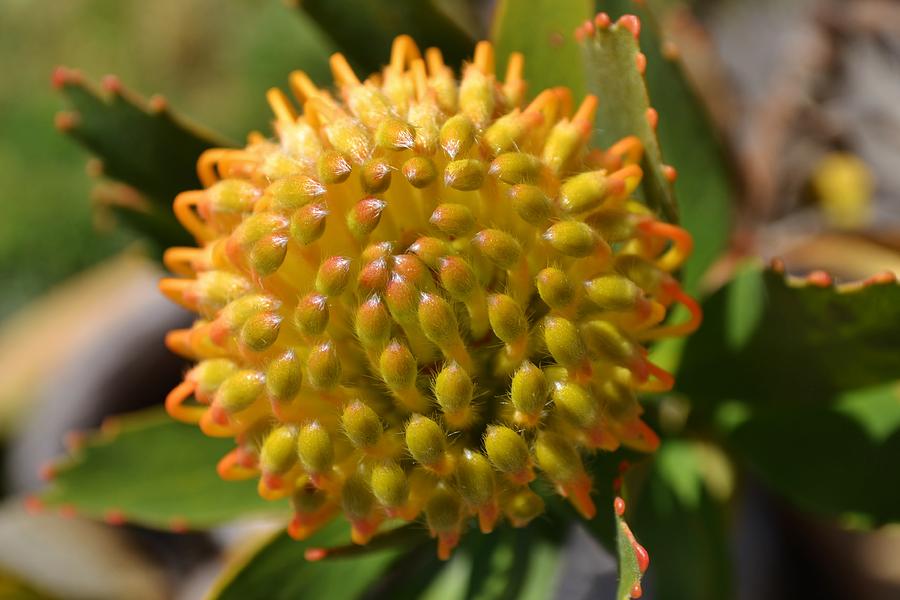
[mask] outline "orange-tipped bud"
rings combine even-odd
[[[450,188],[462,191],[471,191],[478,190],[482,185],[486,172],[484,164],[482,161],[475,159],[461,159],[448,163],[444,171],[444,185]]]
[[[452,463],[446,451],[446,437],[439,425],[432,420],[421,415],[413,415],[405,428],[405,439],[407,447],[413,459],[427,469],[439,475],[448,475],[452,470]]]
[[[437,171],[433,162],[428,158],[421,156],[417,156],[409,159],[402,165],[402,171],[408,182],[415,188],[424,188],[432,184],[437,179]]]
[[[383,427],[378,415],[368,406],[359,401],[355,401],[344,407],[341,419],[342,426],[346,436],[356,448],[368,450],[376,447],[382,439]]]
[[[527,223],[539,227],[545,225],[552,213],[552,207],[549,199],[540,187],[526,184],[519,184],[511,187],[508,193],[513,209],[520,218]]]
[[[504,426],[492,425],[487,428],[484,439],[485,447],[488,457],[495,468],[503,473],[513,482],[522,485],[534,479],[530,454],[527,446],[523,438],[513,430]]]
[[[339,296],[346,288],[350,281],[350,272],[352,264],[351,259],[341,256],[332,256],[321,262],[317,273],[315,285],[317,291],[325,296]]]
[[[458,428],[466,427],[471,421],[473,417],[470,407],[474,391],[474,385],[467,372],[454,362],[450,362],[440,371],[435,379],[433,389],[435,397],[444,414],[444,419],[451,427]]]
[[[496,229],[486,229],[477,233],[473,239],[473,244],[485,257],[502,269],[511,269],[519,260],[522,250],[520,245],[509,233]]]
[[[464,205],[449,203],[445,203],[438,206],[433,212],[429,220],[441,232],[449,236],[456,237],[464,235],[472,230],[475,223],[475,218],[470,209]]]

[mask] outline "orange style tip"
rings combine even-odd
[[[48,461],[39,466],[39,476],[41,480],[47,482],[53,480],[57,473],[56,468],[56,464],[52,461]]]
[[[371,539],[374,536],[376,529],[372,524],[363,520],[358,521],[353,521],[351,524],[351,540],[354,544],[361,545],[366,545]]]
[[[116,75],[108,74],[101,79],[101,87],[107,92],[115,94],[121,93],[123,87],[120,79]]]
[[[779,274],[784,274],[786,270],[786,266],[784,260],[776,257],[771,260],[770,265],[771,270]]]
[[[314,529],[303,523],[295,516],[289,524],[287,528],[287,532],[290,537],[296,541],[301,541],[306,539],[313,533]]]
[[[168,102],[166,98],[161,95],[157,94],[151,97],[148,101],[148,107],[151,112],[156,113],[162,113],[168,109]]]
[[[84,447],[87,437],[86,433],[79,431],[69,431],[64,436],[64,445],[69,452],[75,452]]]
[[[79,113],[72,111],[59,111],[54,118],[54,125],[56,129],[63,133],[68,132],[76,128],[80,120],[80,116]]]
[[[115,437],[121,431],[121,419],[114,417],[105,417],[101,423],[100,430],[103,435],[109,437]]]
[[[313,562],[317,562],[322,560],[327,557],[328,551],[324,548],[320,548],[308,548],[304,553],[304,557],[306,561]]]
[[[108,524],[114,526],[120,526],[124,524],[126,520],[124,514],[121,510],[117,509],[111,509],[106,511],[102,519]]]
[[[649,107],[646,112],[646,118],[648,123],[652,129],[656,130],[658,125],[659,117],[658,113],[655,108]]]
[[[833,278],[826,272],[821,270],[817,270],[807,274],[806,281],[810,284],[819,287],[830,287],[833,283]]]
[[[626,28],[633,36],[637,40],[639,37],[641,29],[641,23],[639,18],[635,15],[627,14],[619,18],[616,24]]]
[[[662,165],[662,171],[664,176],[670,183],[674,183],[676,180],[678,175],[677,171],[673,166],[669,165]]]
[[[169,526],[170,531],[174,533],[182,534],[187,532],[189,528],[188,522],[185,518],[181,517],[175,517],[170,521]]]
[[[626,509],[626,505],[624,499],[618,496],[614,500],[613,505],[615,514],[619,517],[623,517]]]
[[[71,81],[71,70],[63,65],[58,65],[53,69],[51,77],[51,84],[53,88],[59,90]]]
[[[499,516],[499,508],[495,502],[491,502],[478,509],[479,530],[485,534],[491,533],[494,529]]]
[[[453,550],[458,544],[460,536],[458,532],[442,533],[444,532],[438,534],[438,546],[437,550],[439,559],[443,561],[449,560]]]
[[[23,506],[28,513],[33,515],[41,513],[45,508],[45,504],[41,498],[35,495],[28,495],[23,500]]]
[[[647,63],[647,58],[645,54],[639,51],[636,55],[636,65],[637,69],[641,75],[645,75]]]
[[[611,19],[609,15],[604,12],[599,12],[594,18],[594,23],[597,28],[606,29],[611,25]]]
[[[640,418],[636,418],[635,420],[621,428],[621,443],[632,449],[649,453],[655,452],[658,448],[660,444],[660,440],[657,434],[644,422]]]
[[[587,433],[587,437],[588,447],[592,449],[599,450],[615,451],[620,447],[620,440],[600,425]]]
[[[590,495],[591,489],[591,481],[585,474],[566,486],[565,490],[567,499],[585,519],[589,520],[596,516],[596,507]]]
[[[509,478],[515,483],[520,485],[524,485],[529,483],[535,479],[535,474],[532,468],[530,466],[515,473],[510,473]]]

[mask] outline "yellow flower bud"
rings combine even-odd
[[[588,225],[579,221],[559,221],[544,232],[543,236],[554,249],[565,256],[576,257],[584,257],[593,254],[599,248],[605,250],[605,244]]]
[[[488,297],[488,313],[490,325],[496,336],[507,344],[512,344],[528,333],[528,323],[522,308],[516,301],[506,294],[493,294]]]
[[[452,427],[464,427],[468,425],[472,417],[470,407],[474,391],[474,385],[467,372],[454,362],[450,362],[440,371],[435,379],[433,389],[436,399],[444,414],[445,421]]]
[[[447,164],[444,171],[444,184],[448,187],[462,191],[471,191],[478,190],[482,185],[486,172],[484,163],[476,159],[463,159],[453,161]]]
[[[615,311],[632,309],[642,296],[642,290],[631,280],[621,275],[609,274],[597,277],[585,283],[585,288],[588,298],[602,310],[611,310]]]
[[[297,447],[298,429],[293,426],[281,426],[273,429],[266,437],[261,449],[259,461],[260,467],[264,473],[279,474],[284,473],[294,465],[298,458]]]
[[[312,292],[300,299],[294,314],[294,320],[297,327],[304,335],[311,336],[317,336],[323,333],[328,325],[329,315],[326,296]]]
[[[575,298],[575,290],[564,271],[561,269],[553,267],[548,267],[539,272],[536,279],[538,292],[541,298],[551,309],[562,310],[570,306]]]
[[[321,389],[328,389],[336,386],[339,382],[341,374],[341,367],[339,358],[332,342],[325,342],[317,346],[311,350],[307,360],[307,367],[309,382],[314,388]]]
[[[327,429],[319,423],[314,421],[300,428],[297,438],[297,450],[298,456],[304,468],[312,474],[326,473],[331,469],[334,459],[334,446]]]
[[[521,152],[506,152],[496,157],[492,162],[489,169],[489,173],[495,176],[501,181],[510,185],[529,183],[534,183],[539,177],[542,161],[533,155]]]
[[[595,425],[599,417],[599,402],[592,396],[590,392],[580,385],[572,382],[555,383],[552,392],[552,398],[555,409],[564,419],[580,428],[586,429]]]
[[[485,447],[488,457],[495,468],[508,476],[510,480],[518,484],[524,484],[534,479],[529,450],[523,438],[513,430],[504,426],[492,425],[487,428],[484,439]]]
[[[511,401],[515,409],[514,420],[518,425],[526,427],[535,427],[543,415],[548,399],[548,383],[542,370],[530,362],[525,361],[513,375],[511,386]]]
[[[371,486],[374,496],[383,507],[390,509],[397,509],[406,503],[409,495],[409,483],[405,472],[395,461],[386,461],[373,466],[371,474]]]
[[[425,188],[435,181],[437,177],[437,171],[434,164],[430,159],[421,156],[417,156],[409,159],[403,164],[402,171],[405,177],[414,188]]]
[[[560,205],[567,213],[576,214],[586,212],[598,207],[604,200],[608,189],[606,177],[604,171],[594,171],[576,175],[566,180],[560,188]]]
[[[327,150],[319,157],[317,167],[319,179],[324,183],[333,185],[343,183],[349,176],[352,170],[352,166],[347,156],[340,152],[335,150]]]
[[[540,187],[527,184],[519,184],[511,187],[508,193],[513,209],[522,220],[534,226],[543,226],[548,220],[552,213],[552,207],[549,199]]]
[[[265,375],[267,389],[270,395],[279,402],[287,402],[291,400],[299,393],[302,382],[302,376],[301,361],[292,350],[288,350],[269,363]]]
[[[505,232],[497,229],[486,229],[477,233],[473,239],[474,246],[486,257],[502,269],[510,269],[517,263],[521,255],[521,246],[512,236]]]
[[[346,288],[350,281],[350,271],[352,263],[350,258],[339,256],[331,256],[322,262],[317,272],[315,285],[317,291],[325,296],[339,296]]]
[[[524,527],[544,511],[544,502],[540,497],[527,487],[520,487],[512,490],[504,494],[501,500],[504,513],[510,521],[514,527]]]
[[[578,365],[584,360],[585,350],[583,342],[577,328],[572,321],[559,317],[547,317],[544,321],[544,337],[547,348],[557,363],[565,367],[573,367]]]
[[[377,158],[366,161],[363,165],[360,172],[360,181],[363,191],[368,194],[380,194],[384,192],[389,188],[391,181],[391,174],[392,168],[390,164],[384,160]]]
[[[215,397],[215,403],[230,414],[238,413],[250,407],[261,395],[265,387],[264,375],[254,370],[240,370],[223,381],[218,390]]]
[[[380,442],[383,431],[383,426],[377,414],[368,406],[359,401],[355,401],[344,407],[341,419],[342,426],[345,434],[356,448],[368,449],[374,448]]]
[[[430,218],[430,222],[439,230],[443,233],[449,236],[456,237],[464,235],[470,232],[475,223],[475,218],[470,209],[464,205],[449,203],[445,203],[440,205],[435,209]]]
[[[412,457],[425,468],[440,475],[446,475],[453,469],[446,452],[446,437],[439,425],[432,420],[421,415],[413,415],[405,427],[405,439],[407,447]]]
[[[454,160],[458,157],[465,155],[474,143],[475,135],[475,128],[471,120],[464,115],[459,114],[451,117],[445,122],[440,131],[440,143],[441,147],[450,159]]]

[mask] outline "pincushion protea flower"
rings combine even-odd
[[[425,520],[446,559],[471,516],[489,533],[501,518],[521,527],[542,512],[544,502],[531,486],[539,473],[587,519],[596,514],[581,454],[624,446],[652,452],[659,439],[643,421],[636,393],[670,389],[672,376],[648,361],[644,341],[688,333],[699,323],[699,310],[671,275],[691,251],[691,237],[629,197],[641,180],[641,144],[629,137],[606,149],[587,149],[597,100],[588,95],[573,113],[571,93],[562,87],[542,91],[524,107],[523,56],[513,53],[503,81],[495,78],[492,46],[482,41],[459,81],[434,47],[422,56],[409,36],[396,38],[389,66],[361,83],[340,53],[331,58],[337,94],[318,88],[300,71],[289,78],[302,113],[276,88],[266,96],[276,117],[274,141],[253,133],[246,148],[207,150],[197,165],[205,190],[183,192],[175,201],[175,212],[200,247],[169,249],[165,265],[179,277],[161,281],[164,294],[201,315],[192,328],[169,333],[169,348],[198,362],[165,402],[173,418],[198,424],[207,435],[235,438],[237,446],[217,466],[224,479],[259,477],[259,493],[269,499],[291,498],[295,514],[288,532],[301,539],[342,512],[357,544],[365,544],[387,519]],[[673,303],[685,304],[692,318],[681,324],[661,324]]]

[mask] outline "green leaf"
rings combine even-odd
[[[496,49],[498,74],[504,73],[510,53],[517,51],[525,54],[524,77],[528,84],[529,96],[533,97],[545,89],[557,86],[565,86],[571,89],[575,103],[579,102],[586,90],[586,75],[580,52],[573,35],[575,28],[593,15],[593,3],[589,0],[499,0],[495,9],[491,37]]]
[[[213,147],[230,146],[229,142],[188,123],[173,113],[162,98],[147,102],[125,88],[115,79],[106,80],[104,93],[85,81],[79,73],[60,68],[54,76],[54,81],[70,106],[72,112],[64,113],[60,124],[64,132],[76,139],[101,160],[103,173],[135,188],[168,208],[176,195],[185,190],[196,189],[201,186],[196,170],[197,159],[203,151]]]
[[[763,481],[800,507],[820,514],[845,518],[851,525],[872,526],[890,522],[900,522],[900,481],[893,475],[900,460],[900,383],[892,383],[846,393],[830,406],[785,406],[761,410],[747,409],[747,413],[730,431],[726,439],[729,446]]]
[[[701,277],[727,246],[733,217],[731,208],[736,192],[734,176],[725,159],[725,150],[704,107],[692,87],[677,56],[671,52],[664,52],[662,36],[656,15],[646,4],[628,0],[598,0],[598,8],[615,17],[628,13],[634,14],[641,19],[640,48],[647,58],[646,81],[651,103],[659,115],[657,134],[666,161],[678,171],[673,190],[678,200],[680,222],[694,237],[694,250],[684,269],[683,285],[689,293],[695,293]]]
[[[586,38],[582,43],[588,71],[587,88],[598,97],[599,104],[596,121],[594,144],[605,149],[622,138],[631,135],[637,136],[645,149],[641,165],[644,172],[641,187],[646,204],[669,222],[678,221],[678,211],[671,182],[665,177],[663,160],[657,135],[648,118],[650,102],[644,77],[638,69],[638,56],[640,49],[635,34],[621,20],[608,27],[598,27],[595,34]]]
[[[465,3],[460,0],[393,0],[389,2],[373,2],[365,0],[295,0],[296,4],[331,37],[348,59],[366,72],[357,74],[362,78],[370,72],[378,71],[389,62],[391,46],[394,36],[409,34],[421,48],[434,46],[440,49],[447,64],[455,67],[472,56],[475,41],[474,20]]]
[[[57,117],[57,124],[62,131],[77,140],[100,160],[103,175],[128,185],[131,191],[119,188],[115,198],[110,198],[109,189],[101,199],[106,199],[116,213],[125,214],[127,222],[162,247],[191,243],[191,238],[175,219],[171,206],[176,195],[182,191],[201,188],[196,169],[197,159],[203,151],[213,147],[228,146],[229,142],[191,125],[173,113],[162,98],[146,102],[125,88],[114,78],[106,80],[103,93],[85,80],[80,73],[60,67],[54,75],[54,82],[71,108]]]
[[[651,552],[651,566],[646,576],[654,582],[655,598],[662,600],[679,600],[685,598],[696,600],[715,600],[732,597],[731,563],[729,559],[727,514],[724,502],[730,494],[732,484],[730,467],[720,452],[711,447],[684,440],[665,440],[650,464],[633,506],[634,510],[631,520],[641,537],[641,543]]]
[[[160,411],[154,410],[118,418],[102,432],[91,435],[69,460],[55,466],[52,484],[41,497],[49,505],[69,507],[92,518],[121,518],[134,523],[157,528],[206,528],[254,514],[287,514],[286,503],[267,502],[258,496],[255,481],[228,482],[220,479],[216,471],[216,462],[235,446],[232,440],[206,437],[197,427],[175,422]]]
[[[621,449],[615,452],[600,452],[585,458],[585,466],[593,482],[592,498],[597,508],[597,514],[593,519],[585,520],[570,504],[553,490],[549,490],[543,495],[548,511],[560,527],[573,520],[580,520],[587,531],[608,551],[616,552],[617,527],[613,512],[608,509],[612,508],[616,495],[614,482],[622,476],[622,466],[636,464],[646,460],[648,455]]]
[[[616,511],[615,515],[616,529],[616,542],[619,570],[619,582],[616,595],[616,600],[629,600],[633,597],[640,597],[640,584],[643,574],[638,554],[647,552],[639,545],[624,518]]]
[[[773,271],[750,267],[740,272],[732,282],[704,302],[704,323],[686,344],[679,373],[676,379],[679,391],[688,395],[696,406],[708,413],[724,400],[744,400],[752,404],[779,406],[802,404],[819,405],[829,402],[844,391],[900,379],[900,354],[897,341],[900,337],[900,286],[893,279],[873,280],[868,283],[844,286],[818,285]]]
[[[306,540],[296,541],[284,532],[277,534],[264,544],[246,560],[227,572],[217,584],[211,597],[217,600],[264,598],[271,600],[303,598],[314,599],[350,599],[360,597],[377,583],[389,565],[399,557],[401,552],[425,537],[423,530],[413,530],[414,537],[409,538],[410,527],[401,527],[406,543],[401,539],[391,539],[397,532],[382,533],[382,539],[388,538],[389,542],[380,544],[377,537],[370,542],[370,547],[361,547],[362,552],[311,562],[305,559],[306,550],[317,548],[327,548],[349,543],[349,525],[341,519],[336,519]]]

